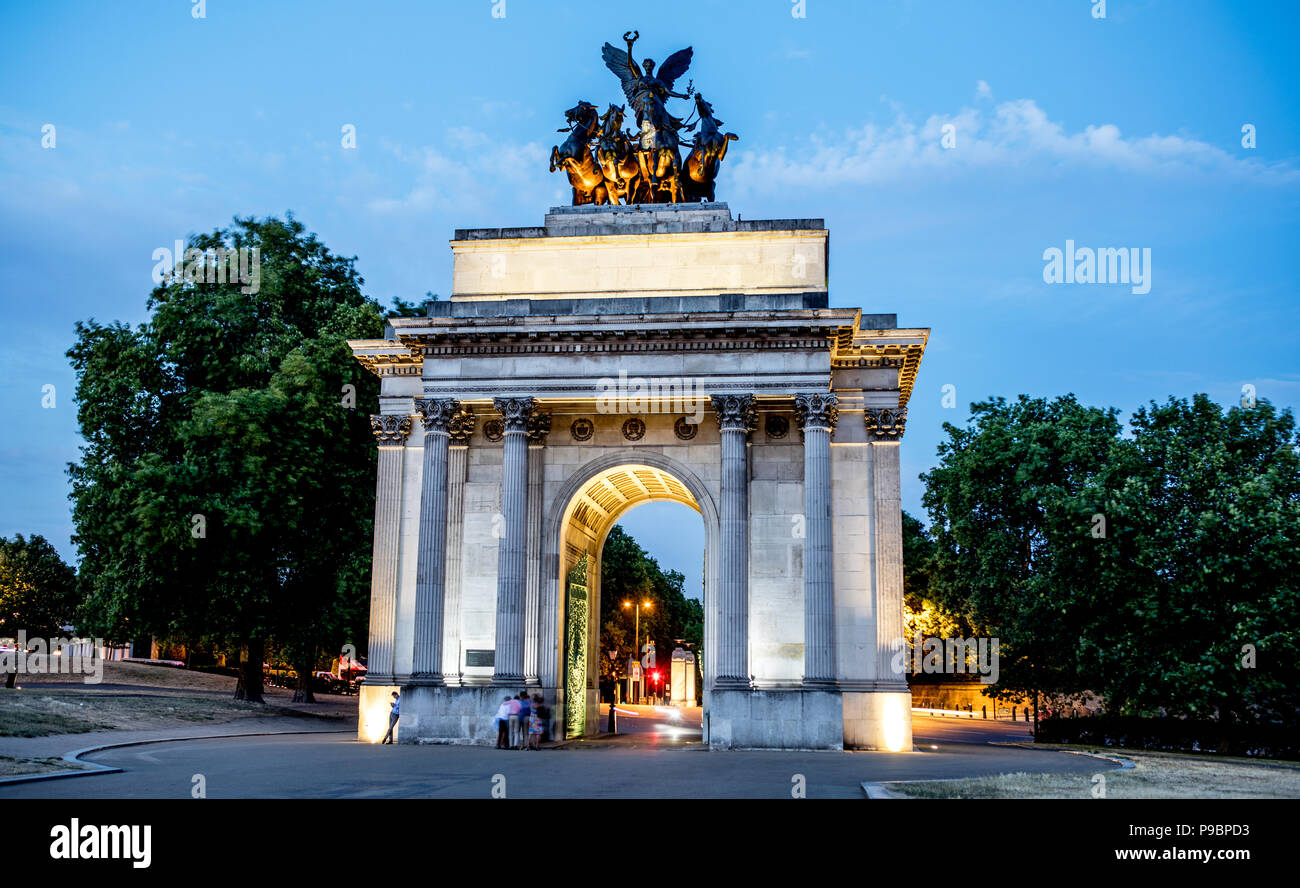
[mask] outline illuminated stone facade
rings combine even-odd
[[[698,511],[706,528],[705,641],[701,658],[706,739],[712,748],[910,748],[910,697],[895,651],[903,636],[899,457],[907,402],[929,331],[897,328],[895,316],[827,306],[828,234],[820,220],[735,221],[724,204],[554,208],[541,227],[456,232],[453,295],[424,318],[393,318],[385,340],[351,342],[355,356],[381,378],[378,475],[369,671],[362,702],[362,738],[386,722],[386,698],[393,687],[404,689],[399,741],[494,743],[494,712],[505,693],[540,692],[564,723],[557,734],[596,732],[601,548],[608,532],[626,511],[645,501],[671,500]]]

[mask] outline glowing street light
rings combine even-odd
[[[652,602],[648,599],[643,602],[635,604],[635,621],[634,650],[639,654],[640,650],[639,639],[639,613],[642,608],[649,610],[652,606]],[[622,606],[626,609],[633,608],[632,602],[628,601],[624,601]]]
[[[639,658],[640,653],[639,634],[639,612],[643,607],[648,610],[652,607],[652,602],[648,599],[635,605],[635,617],[634,646],[635,656]],[[624,601],[623,604],[624,609],[629,609],[634,607],[633,603],[629,601]]]

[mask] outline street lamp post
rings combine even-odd
[[[639,642],[639,612],[642,607],[646,608],[647,610],[651,608],[651,601],[647,600],[643,602],[639,602],[634,605],[629,601],[624,601],[623,606],[625,609],[634,608],[635,614],[634,646],[635,656],[639,661],[641,652]]]

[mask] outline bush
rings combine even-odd
[[[1041,742],[1064,743],[1163,751],[1204,752],[1263,758],[1300,759],[1300,733],[1283,724],[1222,723],[1214,721],[1173,718],[1099,715],[1074,718],[1049,718],[1039,721],[1037,739]]]

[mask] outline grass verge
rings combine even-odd
[[[1037,744],[1035,748],[1083,751],[1121,757],[1135,762],[1133,770],[1115,770],[1098,760],[1096,774],[1103,775],[1106,798],[1300,798],[1300,765],[1291,763],[1134,750]],[[896,782],[885,784],[890,792],[912,798],[1091,798],[1096,787],[1093,773],[1061,774],[1014,773],[960,780]]]

